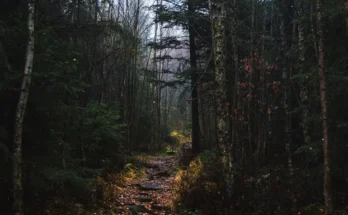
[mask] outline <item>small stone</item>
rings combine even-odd
[[[140,188],[143,190],[160,190],[162,189],[160,184],[155,184],[155,183],[153,184],[144,184],[140,185]]]

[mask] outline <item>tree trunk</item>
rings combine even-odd
[[[317,60],[318,58],[318,51],[317,38],[315,34],[314,23],[313,19],[313,15],[314,9],[312,4],[311,3],[310,15],[310,19],[311,29],[312,37],[313,41],[314,51],[316,58]]]
[[[225,201],[228,203],[228,201],[231,197],[232,191],[233,178],[232,169],[231,146],[230,139],[228,133],[228,108],[226,92],[227,88],[226,73],[226,65],[225,46],[226,42],[225,37],[226,28],[225,30],[226,12],[224,2],[220,0],[216,0],[214,1],[210,0],[209,3],[211,15],[212,27],[212,34],[215,69],[215,80],[217,85],[215,91],[216,113],[216,134],[217,144],[221,156],[223,177],[225,185],[226,195]]]
[[[302,114],[302,127],[303,131],[304,143],[308,146],[311,142],[311,137],[309,131],[309,101],[309,92],[307,84],[307,76],[302,83],[301,81],[300,94],[300,99],[303,107]],[[300,21],[298,25],[298,38],[299,52],[300,70],[300,74],[304,74],[304,70],[305,56],[305,41],[304,26],[303,21]],[[298,6],[298,11],[300,18],[304,13],[303,9],[300,4]]]
[[[161,85],[163,68],[163,64],[164,62],[162,58],[162,48],[160,48],[159,54],[160,60],[159,69],[157,74],[158,78],[157,77],[158,82],[157,95],[157,128],[158,126],[157,135],[157,145],[158,149],[160,149],[162,145],[161,146],[162,140],[161,130],[162,132],[161,125],[161,101],[162,89]],[[162,47],[163,35],[163,24],[161,20],[159,28],[160,31],[159,36],[160,47]],[[160,0],[159,4],[162,8],[163,1],[164,0]]]
[[[254,118],[252,118],[254,110],[252,109],[253,95],[253,90],[251,87],[252,82],[254,73],[253,63],[251,63],[251,67],[248,73],[248,93],[247,97],[250,99],[248,99],[247,110],[247,119],[248,125],[247,123],[248,137],[248,147],[249,153],[248,166],[252,172],[254,167],[253,148],[252,133],[252,129],[251,127],[254,122],[251,120]],[[250,42],[250,60],[252,61],[254,54],[254,45],[253,43],[254,39],[254,35],[253,31],[254,31],[255,11],[255,1],[251,0],[252,9],[251,14],[251,21]]]
[[[344,4],[344,6],[346,13],[345,17],[346,29],[346,35],[348,40],[348,0],[346,0]]]
[[[238,92],[238,66],[239,68],[238,61],[238,51],[237,36],[237,32],[235,29],[237,25],[236,24],[236,19],[233,14],[232,17],[232,45],[233,51],[232,49],[233,54],[232,59],[233,57],[234,69],[233,67],[234,75],[234,80],[232,104],[232,114],[231,112],[232,119],[231,117],[232,123],[231,139],[232,149],[232,156],[235,157],[237,153],[237,149],[239,146],[237,139],[237,126],[238,116],[237,112],[238,108],[237,100]],[[236,4],[236,0],[234,0],[233,5],[235,8]]]
[[[267,137],[268,137],[267,130],[267,118],[266,120],[267,114],[267,86],[266,77],[267,77],[266,73],[265,68],[262,68],[260,77],[261,91],[261,97],[262,105],[261,103],[262,110],[260,113],[260,128],[259,132],[263,131],[262,132],[262,142],[260,139],[260,148],[262,147],[259,157],[261,164],[264,164],[266,157]],[[267,23],[266,19],[268,11],[267,7],[264,10],[263,26],[262,27],[263,30],[262,37],[261,43],[262,41],[261,50],[261,55],[262,59],[265,59],[265,47],[266,27]]]
[[[157,64],[156,59],[157,53],[157,49],[156,45],[157,41],[157,37],[158,25],[157,21],[158,17],[157,13],[154,15],[156,15],[155,19],[156,21],[155,25],[154,40],[154,44],[155,44],[153,52],[153,67],[154,65],[153,71],[153,75],[151,83],[152,93],[152,108],[151,113],[153,121],[152,120],[151,127],[151,147],[156,148],[155,144],[156,144],[157,127],[156,112],[156,106],[157,108],[156,101],[156,87],[159,87],[157,86],[156,86],[153,80],[158,76],[156,75],[157,69]],[[158,0],[157,1],[157,6],[158,4]]]
[[[33,64],[34,54],[34,15],[35,7],[34,3],[28,2],[28,28],[29,34],[27,47],[26,54],[26,59],[24,69],[24,74],[21,87],[21,91],[16,111],[15,120],[14,134],[13,159],[13,173],[12,177],[13,181],[13,215],[23,215],[23,204],[22,200],[23,196],[22,175],[22,139],[23,123],[29,92],[31,81],[31,76]]]
[[[333,210],[333,207],[331,189],[331,179],[329,149],[329,136],[328,132],[327,111],[327,103],[326,86],[325,61],[324,40],[324,36],[322,24],[322,4],[321,0],[316,0],[317,18],[317,33],[319,37],[318,52],[319,75],[320,81],[320,92],[321,108],[321,112],[323,135],[323,142],[324,164],[324,177],[323,192],[325,204],[325,208],[324,215],[332,214]]]
[[[285,115],[285,119],[284,132],[285,133],[284,140],[286,148],[287,160],[288,164],[289,184],[292,195],[293,206],[291,208],[292,213],[295,213],[296,200],[293,194],[294,190],[293,189],[293,185],[294,171],[292,162],[291,143],[292,136],[291,135],[291,88],[290,75],[289,60],[285,53],[288,48],[287,38],[288,38],[290,34],[288,28],[285,26],[291,26],[290,20],[287,19],[287,10],[288,6],[287,1],[283,0],[281,15],[281,50],[280,54],[282,61],[282,79],[284,80],[283,87],[283,91],[284,95],[282,100]],[[292,35],[294,31],[294,24],[292,30]]]
[[[195,34],[193,26],[194,10],[192,3],[192,0],[189,0],[188,3],[189,28],[189,32],[190,52],[190,59],[191,73],[192,71],[191,78],[191,99],[192,101],[191,106],[192,128],[192,150],[193,154],[197,155],[200,151],[200,132],[199,115],[198,98],[197,85],[198,87],[197,78],[197,72],[196,68],[197,66],[196,57],[196,53]]]

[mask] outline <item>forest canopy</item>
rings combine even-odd
[[[93,0],[37,0],[17,1],[5,0],[0,3],[0,214],[136,214],[141,213],[202,214],[345,214],[348,210],[348,171],[347,167],[348,105],[345,100],[348,96],[348,0],[340,0]],[[152,190],[151,197],[133,197],[134,191],[149,195],[148,190]],[[144,185],[145,180],[154,184]]]

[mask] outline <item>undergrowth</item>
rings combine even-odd
[[[127,185],[135,179],[146,176],[145,171],[143,166],[147,161],[148,158],[144,156],[136,156],[130,159],[133,163],[126,164],[121,172],[117,173],[109,172],[105,172],[102,174],[97,176],[89,181],[89,183],[80,184],[81,190],[80,190],[84,197],[78,201],[70,198],[58,198],[53,201],[50,201],[46,207],[45,214],[50,215],[73,214],[75,215],[97,214],[96,210],[100,211],[101,208],[104,214],[116,214],[112,212],[116,210],[115,204],[118,200],[121,192]]]
[[[214,214],[221,203],[221,198],[219,190],[219,181],[217,177],[219,174],[217,163],[217,158],[214,152],[206,151],[197,157],[191,162],[186,170],[179,169],[175,177],[173,188],[173,193],[172,206],[177,214]]]
[[[223,204],[222,194],[224,191],[220,176],[219,159],[216,153],[211,151],[206,151],[192,160],[187,168],[178,170],[175,179],[173,187],[172,206],[176,214],[226,214],[224,207],[228,207],[228,214],[250,214],[254,215],[271,214],[287,214],[291,211],[293,195],[297,198],[297,203],[296,214],[315,215],[322,214],[324,206],[319,203],[312,204],[317,201],[315,198],[307,194],[308,190],[314,183],[310,176],[305,182],[304,177],[299,170],[295,170],[294,184],[292,188],[296,191],[294,194],[289,191],[290,186],[288,180],[286,170],[283,166],[276,166],[260,168],[249,174],[243,174],[235,163],[234,169],[235,177],[233,194],[230,201],[228,201],[228,206]],[[342,214],[339,209],[335,214]]]

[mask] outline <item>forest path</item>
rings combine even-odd
[[[172,214],[170,211],[169,203],[171,195],[171,189],[174,178],[173,173],[177,164],[176,156],[168,156],[164,157],[149,157],[145,164],[146,177],[137,178],[128,184],[121,192],[118,209],[118,214],[136,215],[149,214],[167,215]]]

